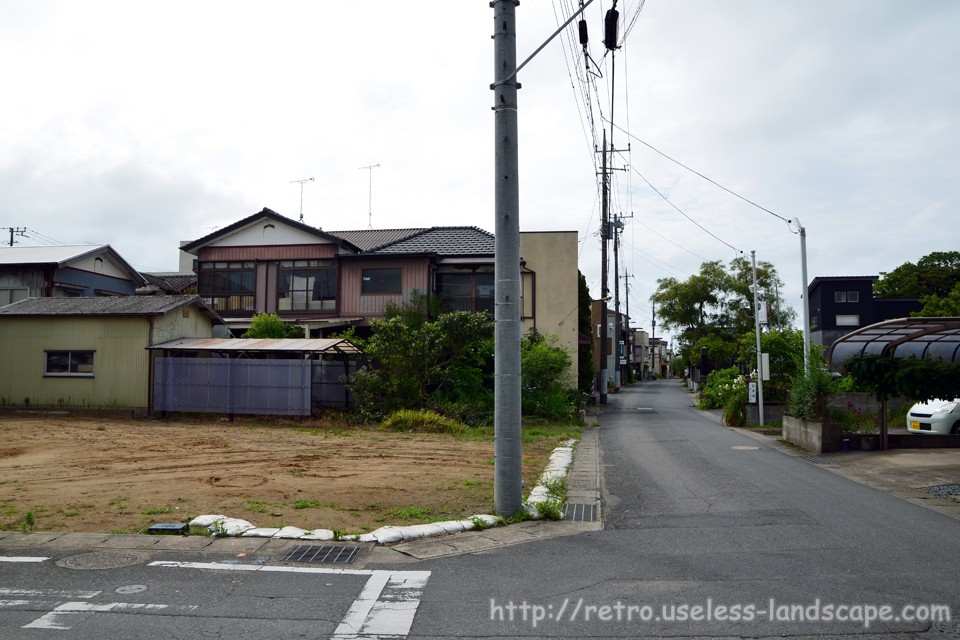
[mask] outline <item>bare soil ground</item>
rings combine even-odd
[[[394,433],[316,421],[283,423],[240,419],[232,423],[205,418],[196,421],[128,420],[82,417],[0,416],[0,529],[14,530],[133,533],[159,522],[185,522],[199,514],[221,514],[246,519],[261,527],[292,525],[307,529],[326,528],[350,533],[367,531],[385,524],[410,524],[491,512],[493,497],[493,443],[490,436],[467,438],[446,435]],[[531,488],[561,436],[554,433],[524,444],[524,480]]]

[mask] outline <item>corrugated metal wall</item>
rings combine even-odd
[[[148,404],[148,355],[147,350],[148,322],[146,318],[4,318],[0,326],[0,402],[9,405],[66,406],[109,408],[146,408]],[[46,350],[73,350],[94,351],[94,377],[44,377]]]
[[[154,360],[154,411],[162,411],[305,416],[311,414],[311,360],[248,360],[220,358],[171,358],[161,357]]]
[[[312,244],[308,245],[281,245],[259,246],[223,247],[206,247],[199,250],[198,260],[203,261],[273,261],[303,259],[327,259],[336,257],[338,249],[336,244]]]

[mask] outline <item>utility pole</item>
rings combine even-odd
[[[594,0],[588,0],[536,50],[520,65],[516,65],[516,10],[519,0],[492,0],[490,5],[494,10],[494,82],[489,88],[494,91],[495,141],[495,362],[494,382],[495,390],[495,481],[494,494],[496,515],[509,517],[519,513],[522,508],[521,388],[520,379],[520,349],[522,332],[520,262],[517,93],[520,85],[516,80],[518,72],[584,10]]]
[[[623,276],[624,282],[626,306],[625,321],[625,345],[630,345],[630,329],[629,298],[629,279],[634,277],[634,276],[625,272]],[[630,348],[629,350],[626,350],[627,368],[634,360],[634,349]]]
[[[521,291],[520,273],[517,92],[520,85],[516,79],[516,36],[515,17],[517,0],[494,0],[494,45],[495,83],[490,87],[494,92],[495,142],[495,462],[495,512],[508,518],[522,510],[522,474],[520,344],[522,332],[520,303]]]
[[[305,183],[314,181],[314,177],[310,177],[310,178],[298,180],[290,181],[290,183],[298,183],[300,186],[300,203],[299,220],[302,224],[304,220],[302,208],[303,200],[303,187]]]
[[[761,344],[761,338],[759,316],[759,303],[757,295],[757,282],[755,250],[751,251],[753,285],[753,298],[755,325],[756,341],[757,373],[759,420],[760,427],[764,425],[763,375]]]
[[[25,236],[27,229],[23,227],[8,227],[4,229],[9,230],[9,245],[10,247],[14,246],[15,242],[15,235]]]
[[[601,259],[602,265],[601,288],[600,349],[600,364],[597,376],[597,382],[600,405],[607,404],[608,399],[607,388],[608,365],[607,360],[608,325],[607,312],[607,302],[609,298],[608,281],[608,252],[607,245],[609,237],[609,209],[607,157],[606,131],[604,128],[602,146],[601,199],[602,203],[601,234]]]
[[[368,229],[372,229],[372,169],[381,167],[379,163],[376,164],[358,168],[368,170]]]

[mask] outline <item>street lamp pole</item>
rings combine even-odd
[[[805,373],[809,373],[810,343],[810,314],[808,294],[808,282],[806,248],[806,231],[798,218],[794,218],[792,224],[796,226],[800,237],[801,247],[802,288],[803,310],[803,327],[804,369]]]

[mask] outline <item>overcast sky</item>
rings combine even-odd
[[[195,239],[267,207],[297,220],[300,213],[300,179],[316,178],[303,186],[303,222],[329,230],[363,229],[374,228],[470,225],[493,231],[493,11],[486,0],[322,2],[0,0],[0,243],[9,241],[8,227],[27,227],[19,243],[109,243],[134,266],[145,271],[177,270],[179,241]],[[624,151],[614,159],[614,211],[626,216],[621,263],[630,274],[633,326],[650,328],[650,296],[659,277],[688,278],[706,260],[731,260],[741,251],[773,263],[786,283],[785,300],[800,312],[800,240],[782,219],[799,218],[808,231],[808,276],[879,274],[935,251],[960,250],[960,3],[953,0],[813,0],[805,2],[670,0],[620,2],[622,48],[616,53],[613,144]],[[583,53],[570,37],[556,39],[519,74],[521,230],[576,230],[580,238],[580,264],[595,298],[600,294],[598,155],[594,153],[611,112],[611,56],[604,56],[602,18],[611,1],[597,0],[587,9],[594,73],[584,84]],[[518,56],[522,60],[546,39],[578,2],[527,0],[517,8]],[[771,211],[757,209],[653,152],[644,142]]]

